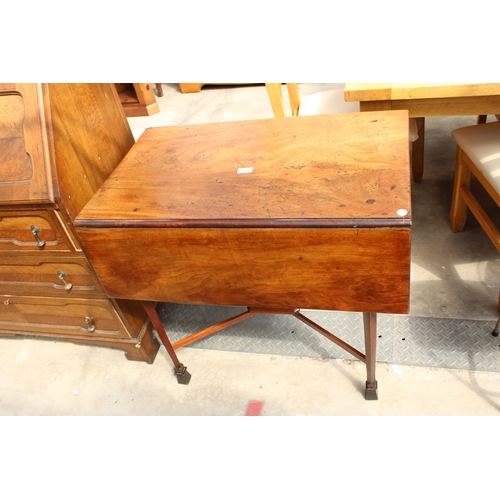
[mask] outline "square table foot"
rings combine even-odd
[[[500,318],[499,318],[491,334],[495,337],[498,337],[500,333]]]
[[[365,398],[366,400],[371,401],[378,400],[378,391],[377,393],[378,385],[376,380],[374,384],[370,384],[366,381]]]
[[[190,383],[191,375],[187,370],[187,369],[184,365],[180,365],[180,367],[178,367],[174,370],[174,374],[176,375],[178,384],[187,385]]]

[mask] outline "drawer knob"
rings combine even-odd
[[[64,271],[58,271],[57,274],[60,280],[63,282],[65,290],[71,290],[73,286],[73,284],[69,283],[66,281],[67,275]]]
[[[41,240],[39,236],[37,235],[42,232],[41,231],[36,225],[31,225],[30,229],[37,242],[37,246],[42,249],[45,245],[45,241]]]
[[[86,317],[85,320],[87,324],[87,328],[89,332],[94,332],[96,328],[94,324],[92,323],[93,319],[92,317]]]

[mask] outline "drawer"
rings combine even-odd
[[[31,251],[35,250],[40,252],[55,251],[67,252],[78,250],[67,233],[57,212],[53,210],[34,210],[30,211],[0,211],[0,251]]]
[[[98,298],[105,295],[98,279],[86,258],[82,255],[63,255],[53,252],[47,253],[27,252],[3,253],[0,263],[0,291],[6,294],[33,295],[61,297],[93,297]]]
[[[37,297],[30,297],[7,295],[0,295],[0,333],[11,334],[39,334],[47,336],[68,336],[85,339],[92,338],[131,338],[125,327],[116,313],[110,301],[106,299],[72,299]]]

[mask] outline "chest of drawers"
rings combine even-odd
[[[129,359],[153,362],[159,345],[152,335],[152,328],[144,308],[136,302],[112,299],[107,296],[81,245],[72,223],[76,216],[131,148],[134,141],[114,85],[110,84],[2,84],[0,88],[0,336],[20,335],[39,336],[122,349]]]

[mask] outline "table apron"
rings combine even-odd
[[[496,114],[500,113],[500,95],[492,96],[466,97],[420,99],[394,100],[366,101],[360,102],[360,108],[361,112],[368,111],[399,110],[408,110],[410,118],[415,117],[448,116],[481,115]]]
[[[78,228],[78,233],[88,256],[108,295],[112,297],[164,302],[263,307],[293,307],[310,309],[397,313],[407,313],[409,302],[410,254],[411,232],[409,228],[244,228],[147,228]]]

